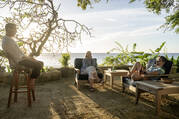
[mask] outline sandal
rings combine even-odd
[[[94,92],[96,90],[93,88],[91,86],[89,90],[92,92]]]

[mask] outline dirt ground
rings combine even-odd
[[[79,91],[74,85],[72,78],[66,78],[61,80],[55,81],[51,81],[43,83],[38,83],[36,86],[36,101],[32,103],[32,108],[27,107],[27,98],[26,94],[19,94],[17,103],[12,103],[11,107],[7,109],[7,103],[9,88],[7,85],[0,85],[0,119],[179,119],[179,95],[166,96],[162,98],[162,108],[161,106],[162,111],[159,117],[155,113],[155,108],[154,97],[147,93],[143,94],[141,99],[139,100],[139,104],[135,106],[135,98],[134,94],[129,92],[122,93],[120,84],[120,80],[115,80],[115,85],[113,89],[109,88],[108,81],[104,87],[99,85],[95,85],[96,89],[94,92],[90,92],[89,88],[87,83],[81,86]]]

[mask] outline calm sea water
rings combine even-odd
[[[59,60],[61,56],[61,54],[43,53],[45,54],[40,54],[42,55],[36,58],[37,59],[38,59],[44,62],[45,67],[46,66],[58,68],[62,66],[61,65],[59,61]],[[117,55],[117,53],[113,53],[109,54],[105,53],[94,53],[92,54],[93,58],[97,58],[97,62],[98,64],[102,64],[105,58],[105,57],[109,56],[113,56]],[[74,59],[77,58],[83,58],[85,57],[85,53],[71,53],[70,55],[71,57],[70,61],[70,65],[73,66],[74,64]],[[168,57],[171,58],[173,55],[175,59],[176,58],[179,56],[179,53],[168,53]],[[165,54],[160,54],[163,55]]]

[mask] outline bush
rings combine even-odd
[[[122,65],[126,65],[133,64],[137,62],[140,62],[143,66],[147,66],[146,65],[149,59],[151,59],[155,58],[159,55],[161,50],[165,44],[165,42],[162,43],[159,48],[155,49],[156,50],[151,50],[150,48],[150,52],[152,53],[146,53],[142,51],[136,51],[136,47],[137,45],[138,44],[134,43],[131,51],[128,49],[128,45],[125,49],[119,42],[115,42],[117,45],[117,47],[112,49],[108,53],[116,51],[119,53],[115,56],[110,56],[106,57],[102,65],[106,66],[110,66],[114,67]]]
[[[70,54],[68,53],[62,53],[62,55],[60,59],[59,60],[59,61],[62,65],[64,67],[68,67],[69,66]]]

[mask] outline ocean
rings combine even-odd
[[[59,53],[54,54],[52,53],[44,53],[39,56],[35,58],[44,62],[44,66],[52,67],[57,68],[61,67],[61,65],[59,61],[59,60],[61,56],[61,54]],[[103,53],[93,53],[92,56],[93,58],[97,58],[97,62],[98,64],[102,64],[105,58],[105,57],[110,56],[114,56],[118,54],[116,53],[109,53],[111,54]],[[74,64],[74,59],[77,58],[83,58],[85,57],[85,53],[72,53],[70,54],[71,58],[69,62],[70,66],[73,66]],[[176,59],[179,55],[179,53],[167,53],[169,58],[173,57],[172,56]],[[161,55],[165,55],[163,54],[161,53]]]

